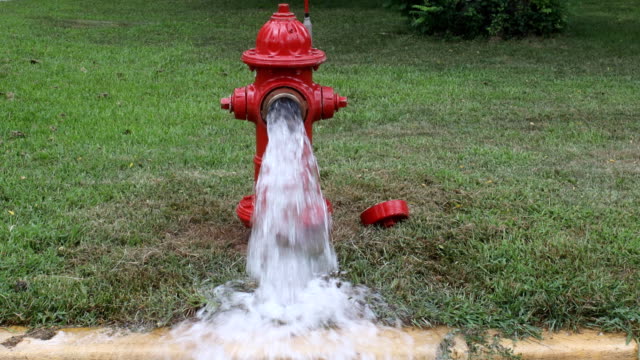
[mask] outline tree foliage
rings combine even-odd
[[[504,38],[519,37],[529,35],[547,35],[561,31],[565,28],[567,21],[567,0],[392,0],[409,20],[412,27],[424,34],[440,34],[471,38],[479,36],[496,36]]]

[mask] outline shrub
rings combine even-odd
[[[424,34],[443,34],[471,38],[479,36],[518,37],[529,35],[546,35],[563,30],[566,25],[567,0],[391,0],[399,6],[402,13],[410,19],[411,26]]]

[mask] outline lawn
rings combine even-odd
[[[542,328],[594,327],[640,335],[640,10],[633,0],[573,0],[568,32],[551,38],[460,41],[417,36],[407,30],[398,14],[370,1],[313,3],[314,45],[326,51],[329,59],[315,74],[315,80],[349,97],[350,104],[332,119],[315,124],[314,141],[325,194],[335,205],[333,238],[345,279],[378,290],[391,306],[381,310],[381,318],[399,316],[407,325],[426,327],[443,324],[469,329],[497,328],[510,334],[531,334]],[[168,326],[191,316],[206,300],[202,290],[244,276],[244,257],[249,231],[234,217],[237,200],[252,192],[254,127],[219,109],[218,99],[253,81],[253,75],[239,59],[241,51],[253,46],[257,31],[277,5],[262,1],[19,0],[0,3],[0,279],[0,325],[56,326],[73,325]],[[372,204],[394,198],[407,199],[413,216],[392,229],[364,228],[359,223],[359,213]],[[292,7],[301,15],[301,1]]]

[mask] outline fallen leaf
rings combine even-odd
[[[39,64],[42,62],[39,60],[35,59],[31,59],[30,62],[32,64]]]
[[[14,138],[22,138],[26,137],[26,134],[20,131],[12,131],[10,134],[11,137]]]
[[[101,98],[105,98],[109,96],[109,94],[105,92],[106,93],[101,93],[96,97]]]
[[[15,96],[16,95],[12,92],[7,92],[5,95],[6,99],[11,101],[14,100]]]
[[[8,213],[13,216],[15,215],[15,212],[10,210],[8,210]]]
[[[81,67],[80,70],[81,72],[86,73],[87,71],[88,70],[84,67]]]

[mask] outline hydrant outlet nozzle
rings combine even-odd
[[[348,101],[346,97],[341,96],[337,96],[337,104],[336,109],[338,109],[346,107],[348,105]]]
[[[332,118],[335,112],[342,108],[346,107],[348,103],[347,98],[342,96],[334,92],[333,88],[324,86],[321,87],[322,91],[322,119],[327,119]]]
[[[220,99],[220,103],[221,109],[232,111],[232,102],[231,97],[227,97],[229,98],[222,98]]]

